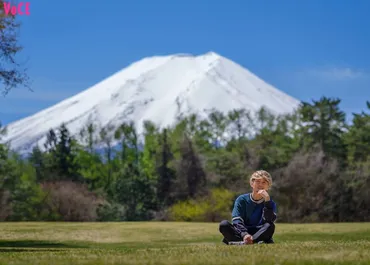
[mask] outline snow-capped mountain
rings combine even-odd
[[[177,114],[200,113],[213,108],[224,112],[238,108],[244,108],[254,111],[258,110],[261,106],[265,106],[275,113],[279,114],[291,112],[301,103],[296,99],[275,88],[238,64],[214,52],[210,52],[198,56],[179,54],[164,56],[147,57],[132,64],[93,86],[57,104],[28,117],[12,123],[7,126],[8,135],[2,141],[11,141],[11,147],[19,151],[29,149],[38,142],[41,147],[45,140],[45,134],[52,128],[56,128],[64,122],[72,134],[77,134],[84,125],[90,120],[96,122],[102,126],[111,125],[119,125],[127,119],[135,120],[140,134],[143,120],[150,120],[161,126],[171,125],[175,120]]]

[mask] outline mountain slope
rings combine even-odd
[[[298,105],[299,101],[268,84],[246,69],[230,60],[215,53],[211,52],[200,56],[184,55],[175,55],[148,57],[134,63],[99,83],[74,96],[24,119],[12,123],[7,126],[8,134],[4,141],[11,141],[12,148],[19,151],[29,149],[38,142],[42,144],[49,129],[58,127],[62,122],[66,123],[69,130],[75,135],[90,120],[96,122],[101,126],[105,126],[109,124],[118,125],[127,119],[135,120],[140,133],[143,120],[150,120],[162,126],[170,125],[174,122],[177,114],[193,112],[201,113],[205,110],[214,108],[224,112],[238,108],[245,108],[255,112],[262,106],[266,106],[273,112],[278,114],[291,112]]]

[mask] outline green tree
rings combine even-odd
[[[200,158],[195,149],[191,140],[185,135],[182,142],[181,147],[181,156],[180,160],[177,174],[179,178],[187,181],[185,182],[187,189],[187,198],[194,198],[200,195],[204,195],[206,192],[207,182],[206,173],[201,162]]]
[[[105,174],[101,174],[104,176],[105,180],[104,190],[110,195],[108,196],[112,196],[112,194],[113,172],[118,168],[115,165],[113,158],[114,158],[114,150],[113,146],[114,142],[113,132],[114,130],[114,126],[110,125],[100,129],[99,136],[99,144],[100,142],[102,149],[103,147],[103,157],[102,161],[104,169]]]
[[[347,134],[344,137],[346,144],[348,147],[348,157],[349,163],[353,164],[357,162],[364,162],[370,159],[370,115],[363,111],[359,114],[354,113],[353,123],[350,127]],[[367,107],[370,112],[370,102],[367,100]]]
[[[69,179],[75,181],[82,181],[81,177],[79,173],[79,166],[76,161],[77,157],[78,149],[77,141],[70,135],[70,133],[65,124],[62,124],[58,129],[57,133],[52,129],[48,132],[46,141],[44,145],[45,149],[46,149],[45,160],[47,171],[51,174],[47,179],[55,179],[64,180]]]
[[[223,112],[215,110],[213,110],[209,113],[208,118],[208,122],[209,120],[207,131],[208,129],[211,134],[211,141],[212,145],[216,147],[216,149],[220,148],[221,146],[225,145],[226,140],[225,137],[226,130],[228,126],[229,122],[229,121],[227,117]]]
[[[143,168],[144,173],[152,180],[157,181],[158,177],[157,165],[158,157],[160,153],[160,148],[159,131],[155,124],[149,121],[145,121],[143,125],[144,125],[144,139],[145,143],[143,149],[142,159],[141,163]]]
[[[89,188],[93,190],[98,188],[102,188],[106,187],[106,180],[103,176],[106,174],[104,165],[102,160],[99,154],[97,153],[96,148],[99,141],[97,133],[97,128],[95,124],[90,122],[85,126],[83,127],[79,134],[80,139],[80,143],[76,145],[76,153],[75,162],[78,166],[78,172],[84,180],[89,184]]]
[[[174,158],[171,148],[170,142],[168,138],[168,129],[163,129],[161,136],[160,143],[161,149],[160,158],[157,169],[158,175],[157,192],[157,196],[160,206],[167,206],[172,204],[174,200],[174,196],[173,192],[174,184],[176,178],[176,174],[175,170],[171,166],[172,162]]]
[[[116,159],[119,159],[119,168],[115,174],[114,192],[116,201],[125,206],[126,210],[125,212],[126,220],[130,221],[137,220],[146,220],[150,219],[152,213],[151,210],[155,201],[154,198],[155,194],[149,178],[145,174],[140,163],[142,154],[139,149],[139,144],[137,132],[133,122],[131,122],[122,124],[116,131],[115,136],[116,140],[120,140],[122,149],[120,150]]]
[[[318,143],[326,155],[337,158],[343,161],[345,157],[346,152],[342,137],[346,128],[345,118],[345,113],[341,111],[339,105],[341,101],[340,99],[331,99],[323,96],[320,100],[313,100],[313,103],[303,102],[300,109],[301,119],[302,125],[303,123],[302,130],[304,143],[302,144],[306,147],[311,148]]]
[[[36,177],[36,181],[40,182],[49,180],[50,176],[50,172],[48,168],[47,159],[47,155],[37,146],[35,147],[34,147],[28,159],[31,164],[35,170]]]
[[[57,142],[55,157],[58,164],[59,174],[65,178],[69,179],[74,181],[81,180],[80,176],[78,172],[79,166],[76,162],[76,152],[77,146],[76,142],[71,135],[65,124],[62,124],[59,129],[58,144]]]

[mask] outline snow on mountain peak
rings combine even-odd
[[[299,101],[268,84],[240,65],[214,52],[209,52],[197,56],[186,54],[178,54],[147,57],[135,62],[93,86],[57,104],[28,117],[12,123],[7,126],[8,135],[2,141],[11,141],[11,147],[17,151],[30,150],[36,143],[41,147],[45,141],[47,132],[52,128],[57,128],[64,122],[72,134],[78,134],[81,129],[88,121],[92,121],[101,126],[111,125],[116,126],[127,120],[132,120],[136,123],[139,133],[141,133],[143,121],[150,120],[161,126],[165,126],[173,124],[179,112],[185,114],[194,113],[201,114],[213,108],[223,112],[239,108],[245,108],[252,111],[256,111],[264,105],[276,114],[288,113],[294,110],[298,105]]]

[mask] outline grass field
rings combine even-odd
[[[276,224],[275,244],[269,244],[234,246],[222,245],[217,223],[169,223],[165,222],[157,223],[148,222],[142,223],[134,223],[0,223],[0,264],[43,264],[47,265],[70,264],[223,264],[229,265],[234,264],[293,264],[370,264],[370,223],[312,224]]]

